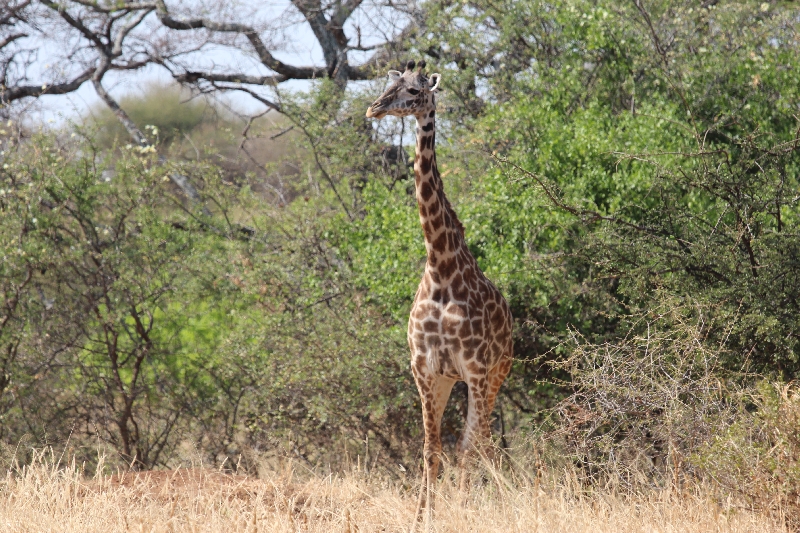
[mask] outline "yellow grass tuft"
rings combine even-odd
[[[400,484],[377,480],[358,472],[343,475],[312,476],[298,482],[291,474],[268,474],[259,479],[204,469],[194,469],[84,477],[74,465],[59,467],[55,461],[38,461],[32,466],[9,471],[0,485],[0,531],[27,532],[217,532],[408,532],[415,509],[416,491],[404,489]],[[497,477],[466,494],[460,493],[447,474],[439,484],[434,527],[436,532],[540,532],[545,533],[708,532],[767,533],[785,531],[776,521],[729,504],[721,505],[700,490],[692,494],[656,490],[637,497],[622,497],[607,493],[580,496],[568,483],[514,486]]]

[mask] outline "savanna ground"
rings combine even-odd
[[[280,471],[265,472],[251,477],[202,468],[109,475],[99,472],[89,476],[73,463],[59,466],[50,455],[8,474],[0,486],[0,530],[19,532],[212,532],[395,532],[408,531],[413,521],[417,499],[414,482],[387,482],[377,473],[354,468],[347,473],[316,475],[286,463]],[[508,471],[491,471],[481,484],[462,494],[450,480],[451,473],[448,469],[439,485],[433,530],[439,532],[658,533],[768,533],[789,531],[780,519],[756,513],[729,499],[721,502],[705,487],[671,488],[624,496],[608,489],[584,490],[576,478],[561,472],[523,478]]]

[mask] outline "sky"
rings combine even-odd
[[[249,16],[245,21],[256,20],[269,21],[277,28],[282,49],[273,53],[277,58],[288,63],[298,65],[324,65],[322,51],[308,25],[291,6],[289,0],[269,0],[265,2],[257,2],[253,0],[242,0],[238,3]],[[57,127],[87,114],[92,109],[102,105],[90,81],[85,82],[79,90],[67,95],[45,95],[29,109],[28,116],[33,121],[43,121]],[[109,72],[103,80],[104,87],[118,100],[123,96],[136,93],[146,86],[155,83],[171,83],[171,77],[167,71],[159,66],[152,65],[135,72]],[[265,74],[269,72],[252,54],[237,52],[220,46],[215,48],[207,48],[193,60],[205,66],[230,66],[236,70],[251,74]],[[44,80],[47,69],[53,69],[65,61],[58,55],[63,46],[52,40],[33,44],[39,51],[37,64],[31,66],[34,72],[41,73]],[[243,93],[229,92],[223,98],[228,105],[245,114],[253,114],[264,110],[264,106]],[[282,89],[306,89],[309,82],[294,80],[281,84]],[[171,9],[181,3],[185,6],[195,4],[199,7],[204,0],[167,0]],[[357,23],[370,13],[357,13],[349,21]],[[365,42],[376,41],[378,37],[365,36]],[[355,57],[351,61],[357,64],[359,58]]]

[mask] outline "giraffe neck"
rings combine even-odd
[[[466,248],[464,242],[463,227],[449,203],[444,193],[442,180],[437,168],[435,152],[435,111],[432,106],[426,112],[416,115],[417,124],[416,133],[416,153],[414,165],[416,192],[421,224],[423,229],[427,254],[427,269],[432,275],[434,282],[445,283],[457,270],[460,249]]]

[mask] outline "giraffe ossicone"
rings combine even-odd
[[[417,508],[417,519],[423,507],[427,509],[426,522],[430,525],[433,491],[442,452],[441,421],[445,406],[455,383],[463,380],[468,386],[468,405],[466,425],[459,446],[462,468],[471,452],[486,451],[491,438],[489,420],[499,388],[510,370],[513,358],[512,319],[509,307],[499,290],[486,278],[466,245],[463,227],[445,195],[435,156],[435,96],[440,87],[441,74],[424,74],[425,62],[421,61],[416,71],[414,61],[409,61],[404,72],[389,70],[390,85],[366,112],[366,117],[380,119],[388,115],[403,117],[413,115],[416,120],[416,151],[414,164],[416,195],[427,254],[425,271],[416,294],[409,319],[408,332],[412,372],[421,398],[425,435],[424,452],[424,482]]]

